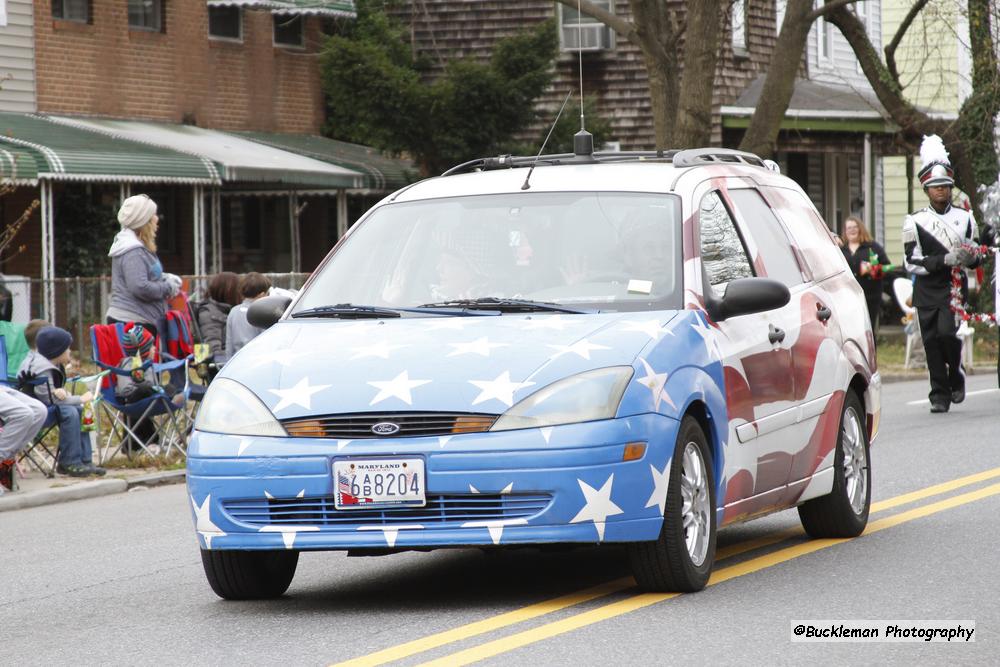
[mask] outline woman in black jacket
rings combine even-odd
[[[873,333],[877,336],[879,327],[879,316],[881,305],[883,277],[891,262],[881,245],[874,241],[859,218],[852,216],[847,218],[844,224],[844,236],[842,250],[854,275],[863,290],[872,326]]]
[[[208,344],[216,362],[221,362],[225,360],[226,341],[226,323],[230,309],[241,301],[238,288],[240,278],[233,272],[221,272],[213,277],[210,282],[205,300],[197,303],[194,308],[199,330],[203,343]]]

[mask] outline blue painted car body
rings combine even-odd
[[[362,439],[244,436],[195,430],[188,451],[188,489],[202,548],[230,550],[335,550],[558,543],[632,542],[657,539],[663,519],[663,502],[680,418],[694,401],[701,404],[713,453],[716,497],[725,498],[723,441],[727,422],[722,364],[717,351],[699,331],[705,329],[704,313],[693,309],[644,312],[565,314],[532,313],[460,317],[420,316],[376,320],[284,319],[262,334],[226,365],[220,376],[246,386],[281,420],[342,413],[457,412],[501,414],[519,401],[554,382],[593,369],[630,365],[633,370],[614,418],[546,427],[426,437],[373,437]],[[334,510],[332,461],[347,457],[376,458],[405,456],[425,460],[427,507],[385,510]],[[482,387],[505,374],[513,390],[489,393]],[[629,443],[646,444],[640,459],[623,461]],[[385,386],[405,372],[405,380],[386,396]],[[289,388],[307,388],[289,401]]]

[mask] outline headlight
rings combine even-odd
[[[494,424],[491,431],[541,427],[614,418],[623,394],[633,374],[633,368],[629,366],[617,366],[587,371],[550,384],[516,404],[500,417]]]
[[[287,436],[286,432],[267,407],[248,389],[238,382],[224,378],[216,378],[209,387],[202,401],[195,423],[196,430],[236,435],[265,436]]]

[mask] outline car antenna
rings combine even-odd
[[[529,179],[542,154],[547,143],[550,138],[573,91],[571,89],[565,97],[557,115],[546,136],[535,159],[530,167],[525,180],[521,188],[522,190],[526,190],[530,188]]]
[[[578,69],[580,98],[580,131],[574,135],[574,153],[579,158],[585,157],[591,161],[594,150],[593,135],[585,130],[585,124],[583,78],[582,51],[582,15],[581,0],[577,1]]]

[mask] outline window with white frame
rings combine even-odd
[[[208,7],[209,17],[208,28],[210,38],[227,40],[242,41],[242,8],[234,6],[212,6]]]
[[[732,5],[731,23],[732,35],[732,46],[734,54],[739,55],[747,55],[747,43],[746,0],[735,0]]]
[[[833,52],[832,25],[825,21],[823,17],[819,17],[816,21],[817,38],[816,43],[818,65],[828,65],[832,62]]]
[[[301,15],[297,15],[273,14],[273,43],[278,46],[299,47],[304,47],[303,20]]]
[[[128,0],[128,24],[130,29],[157,32],[163,31],[163,0]]]
[[[578,13],[575,8],[570,8],[558,2],[557,7],[560,29],[560,48],[565,51],[597,51],[615,48],[615,34],[613,30],[597,19],[584,13]],[[589,0],[592,4],[611,13],[615,12],[613,0]]]
[[[89,0],[52,0],[52,15],[53,19],[63,20],[84,23],[89,23],[90,19],[90,4]]]

